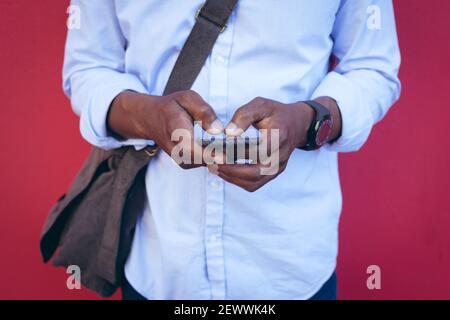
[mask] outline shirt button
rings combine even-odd
[[[215,180],[210,182],[211,187],[215,189],[219,189],[221,185],[221,183],[219,181]]]

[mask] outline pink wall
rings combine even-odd
[[[450,298],[450,145],[447,126],[450,110],[447,106],[450,96],[450,24],[449,20],[450,0],[400,0],[395,3],[403,58],[401,74],[403,93],[401,100],[375,130],[366,146],[358,153],[341,156],[341,172],[344,194],[344,209],[341,226],[339,268],[339,292],[342,299]],[[84,299],[97,297],[86,289],[71,291],[66,289],[66,275],[63,269],[58,269],[42,264],[38,249],[39,234],[48,209],[66,187],[90,148],[79,136],[77,120],[61,90],[60,79],[65,33],[65,11],[68,1],[54,0],[32,1],[16,0],[0,2],[1,73],[0,78],[0,135],[2,150],[0,161],[1,178],[0,187],[1,202],[0,209],[0,298],[39,298]],[[366,286],[366,267],[372,264],[380,265],[382,272],[382,289],[377,291],[369,291]]]

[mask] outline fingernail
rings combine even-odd
[[[227,125],[227,126],[225,130],[226,134],[230,136],[238,136],[242,134],[243,132],[243,130],[237,127],[237,125],[231,122]]]
[[[220,174],[218,172],[218,165],[216,164],[211,164],[213,165],[208,165],[207,167],[210,172],[216,175]]]
[[[212,122],[210,128],[206,131],[210,134],[215,135],[222,133],[224,129],[223,125],[219,119],[217,119]]]

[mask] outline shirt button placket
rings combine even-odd
[[[205,225],[206,268],[211,289],[211,299],[226,299],[225,271],[222,230],[223,228],[224,208],[224,182],[218,177],[208,172],[207,176]],[[228,67],[232,44],[234,15],[233,13],[228,22],[228,26],[218,39],[211,54],[210,63],[210,78],[209,97],[210,103],[215,109],[218,116],[221,121],[225,121],[228,98]]]

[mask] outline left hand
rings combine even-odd
[[[207,166],[209,170],[225,180],[242,188],[250,192],[254,192],[283,172],[286,167],[290,156],[296,147],[305,145],[307,141],[307,132],[314,116],[314,110],[306,104],[301,102],[290,104],[285,104],[275,101],[263,98],[256,98],[247,104],[239,108],[235,113],[231,121],[225,129],[228,136],[239,136],[252,125],[259,129],[267,129],[268,136],[270,139],[272,129],[279,129],[279,163],[276,171],[270,174],[262,174],[263,164],[259,163],[255,164],[216,164]],[[268,150],[271,150],[270,141],[267,141],[268,145]]]

